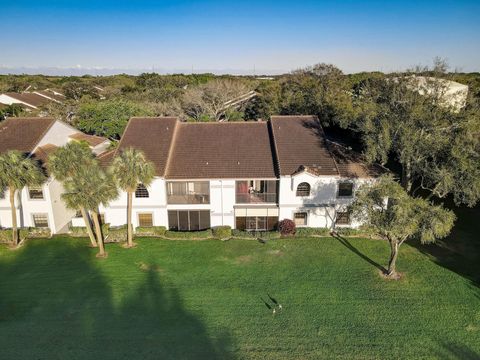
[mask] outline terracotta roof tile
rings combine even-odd
[[[318,175],[339,175],[339,172],[333,159],[325,143],[325,136],[323,131],[316,116],[271,116],[271,125],[274,138],[278,161],[280,175],[290,175],[294,173],[302,166],[313,167],[318,170]]]
[[[156,176],[164,176],[166,166],[169,152],[173,138],[174,131],[178,121],[176,117],[153,117],[149,118],[131,118],[128,123],[117,149],[117,152],[127,148],[132,147],[143,151],[147,159],[155,164]]]
[[[0,153],[1,153],[11,150],[17,150],[26,153],[31,153],[39,142],[50,128],[55,122],[54,118],[38,117],[30,117],[22,118],[10,118],[0,123]]]
[[[38,161],[39,161],[42,166],[46,166],[45,165],[48,159],[48,156],[54,152],[54,151],[59,148],[55,145],[51,144],[47,144],[45,145],[37,148],[33,154],[32,153],[32,158]]]
[[[109,141],[106,138],[98,136],[85,134],[80,132],[68,136],[72,139],[79,141],[83,141],[87,142],[90,146],[94,147],[106,141]]]
[[[17,100],[33,106],[36,107],[40,107],[52,101],[48,99],[43,96],[33,93],[17,93],[11,92],[5,94]]]
[[[166,177],[173,179],[226,178],[275,178],[276,176],[267,122],[234,122],[230,123],[179,123],[172,152],[170,156]]]

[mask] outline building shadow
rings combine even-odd
[[[95,250],[87,247],[85,242],[77,240],[52,239],[29,241],[24,248],[7,254],[0,259],[0,338],[1,358],[8,359],[219,359],[233,359],[232,351],[233,346],[231,337],[226,333],[217,334],[213,331],[209,331],[197,316],[185,308],[180,294],[172,284],[162,284],[161,277],[155,267],[140,274],[129,274],[121,271],[121,262],[113,263],[113,258],[99,260],[95,258]],[[112,272],[118,271],[118,277],[112,277]]]
[[[371,265],[375,267],[381,271],[385,273],[386,269],[381,265],[366,255],[364,254],[352,245],[349,241],[349,240],[337,234],[332,234],[332,238],[333,237],[339,241],[339,243],[346,247],[349,250],[364,260]]]

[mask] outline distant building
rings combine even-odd
[[[61,103],[65,100],[65,96],[58,92],[52,90],[46,89],[48,90],[36,91],[26,91],[21,93],[11,92],[0,94],[0,104],[7,105],[18,104],[22,106],[28,110],[36,110],[52,102]]]

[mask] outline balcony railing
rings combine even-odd
[[[241,193],[237,193],[236,196],[236,203],[239,204],[263,203],[276,203],[277,199],[277,194],[275,193],[262,193],[259,192],[255,193],[246,193],[248,194]]]
[[[210,202],[210,195],[208,194],[184,194],[180,195],[171,194],[167,195],[167,203],[170,204],[209,204]]]

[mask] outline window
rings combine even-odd
[[[278,224],[278,217],[272,216],[236,216],[236,229],[242,230],[253,231],[268,231],[275,230]]]
[[[139,213],[138,216],[138,222],[140,227],[152,227],[153,225],[153,215],[150,213]]]
[[[338,197],[351,197],[353,194],[353,183],[349,182],[340,182],[338,186]]]
[[[167,204],[210,204],[210,186],[209,181],[197,181],[191,182],[174,181],[170,182],[167,182]]]
[[[188,231],[193,231],[204,230],[210,228],[210,210],[169,210],[168,212],[169,230]]]
[[[296,194],[296,196],[301,197],[309,196],[310,194],[310,189],[311,189],[309,184],[305,182],[301,182],[297,187]]]
[[[296,226],[306,226],[307,224],[307,213],[305,212],[296,212],[298,213],[294,213],[294,221]]]
[[[138,184],[135,193],[135,197],[138,198],[149,198],[149,193],[146,187],[142,184]]]
[[[255,203],[275,203],[277,200],[277,195],[278,181],[274,180],[244,180],[240,181],[236,181],[236,204]]]
[[[37,200],[38,199],[44,199],[44,197],[42,187],[30,187],[28,188],[29,194],[29,198]]]
[[[34,227],[43,228],[48,228],[48,218],[47,214],[34,214],[32,215],[33,219]]]
[[[349,225],[350,223],[350,216],[348,212],[337,212],[337,215],[335,223],[338,225]]]

